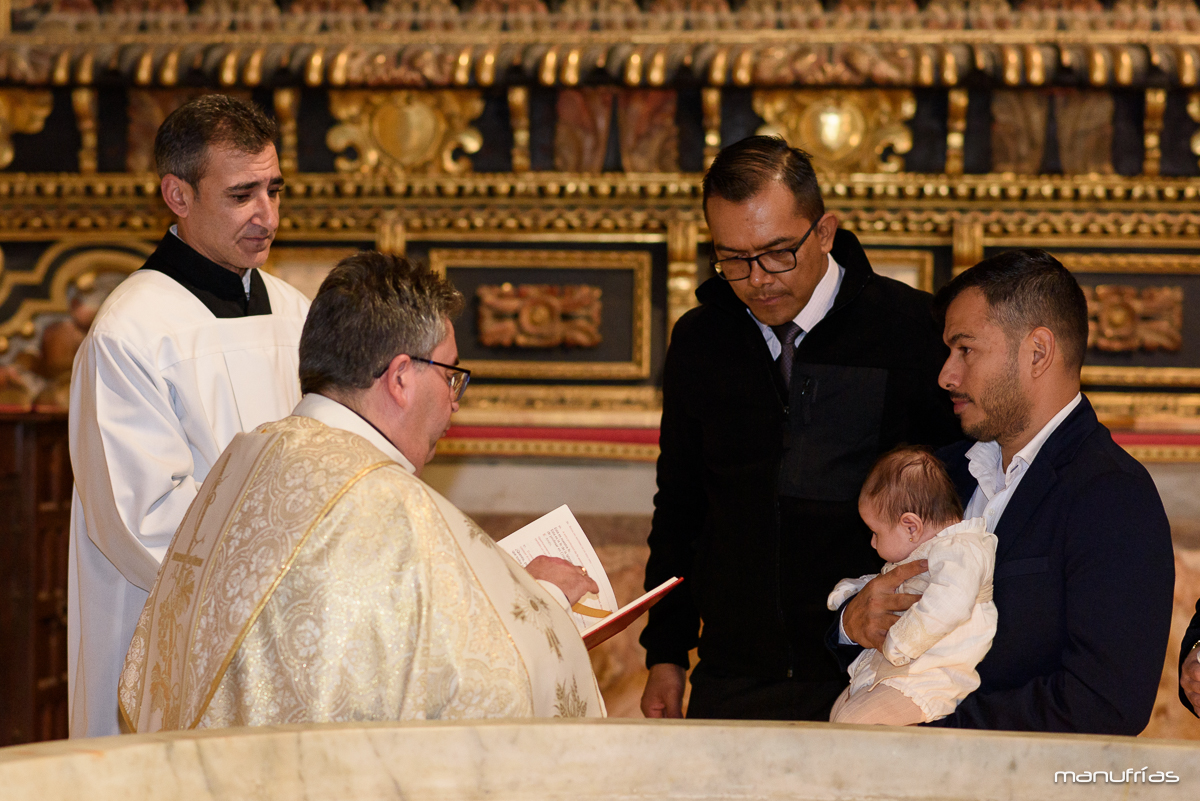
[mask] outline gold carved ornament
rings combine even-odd
[[[754,92],[753,108],[766,122],[756,133],[782,136],[790,145],[809,151],[819,172],[863,173],[898,172],[903,169],[902,155],[910,151],[913,143],[911,132],[905,122],[913,117],[916,109],[915,97],[910,90],[776,90]]]
[[[1178,351],[1182,344],[1183,289],[1178,286],[1148,287],[1140,289],[1124,285],[1100,285],[1093,287],[1083,287],[1088,302],[1089,320],[1088,347],[1108,352],[1157,351]]]
[[[554,286],[504,283],[500,285],[484,285],[477,288],[479,344],[485,347],[547,348],[560,346],[586,348],[597,347],[603,340],[600,329],[602,311],[601,288],[584,285]]]
[[[484,102],[479,92],[464,91],[403,91],[387,92],[355,91],[334,91],[330,93],[330,111],[340,123],[328,131],[325,142],[334,153],[353,148],[355,156],[340,155],[334,160],[338,172],[402,177],[408,174],[463,174],[471,171],[471,162],[465,157],[454,157],[456,149],[472,155],[482,147],[482,135],[469,124],[483,113]]]
[[[15,133],[31,134],[40,132],[53,107],[53,94],[46,90],[0,89],[0,169],[7,167],[12,163],[15,153],[11,137]]]

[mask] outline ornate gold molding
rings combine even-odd
[[[453,417],[453,424],[475,426],[530,426],[644,428],[657,428],[661,415],[661,390],[647,386],[594,386],[496,385],[474,380]]]
[[[1068,270],[1076,273],[1159,274],[1163,275],[1178,274],[1200,274],[1200,255],[1175,254],[1087,253],[1056,253],[1055,255]]]
[[[527,87],[510,87],[508,91],[510,122],[513,131],[512,168],[514,173],[524,173],[530,170],[530,140],[529,91]]]
[[[37,286],[43,283],[48,272],[54,267],[48,298],[33,298],[22,301],[12,316],[0,323],[0,339],[5,343],[0,352],[7,349],[9,338],[15,335],[28,337],[34,334],[33,318],[38,314],[68,311],[68,288],[83,276],[100,272],[120,272],[129,273],[139,268],[156,246],[145,241],[77,238],[52,245],[40,256],[33,269],[27,272],[3,271],[0,283],[0,302],[7,300],[17,286]],[[80,251],[73,255],[62,257],[73,250]]]
[[[278,155],[280,168],[283,173],[289,175],[298,172],[298,154],[299,132],[298,124],[300,93],[297,88],[279,88],[274,91],[273,102],[280,138],[280,147]]]
[[[702,93],[702,107],[704,131],[704,165],[706,170],[722,147],[722,141],[720,132],[722,116],[721,112],[722,96],[720,88],[703,88]]]
[[[947,175],[910,173],[888,174],[853,173],[821,176],[821,185],[827,204],[841,208],[884,204],[893,209],[943,209],[961,214],[1024,213],[1072,209],[1097,215],[1166,212],[1183,215],[1195,209],[1200,198],[1200,183],[1193,178],[1129,177],[1119,175],[1019,176],[1000,174]],[[479,173],[464,175],[404,175],[385,178],[318,173],[299,173],[289,176],[284,203],[336,201],[348,207],[390,200],[408,205],[455,201],[488,205],[510,201],[544,204],[548,201],[667,204],[698,210],[701,173],[606,173],[595,175],[554,172],[521,173]],[[32,205],[52,204],[57,200],[135,199],[142,201],[157,199],[159,180],[152,172],[83,175],[57,173],[0,175],[0,205],[16,202]],[[1128,222],[1129,233],[1137,233],[1139,222]]]
[[[478,92],[464,91],[332,91],[330,95],[330,111],[341,123],[328,130],[325,141],[335,153],[353,148],[356,154],[353,158],[342,155],[334,159],[338,172],[400,180],[408,174],[458,174],[470,172],[470,162],[464,157],[454,157],[457,148],[469,154],[478,151],[482,145],[481,134],[469,124],[483,112],[483,100]]]
[[[78,131],[80,135],[81,145],[78,155],[78,165],[80,174],[93,176],[97,172],[98,162],[97,102],[95,89],[77,88],[72,91],[72,102]]]
[[[1114,430],[1174,433],[1200,433],[1200,394],[1092,392],[1088,391],[1087,395],[1102,423]]]
[[[1144,135],[1144,153],[1143,174],[1150,176],[1156,176],[1160,174],[1160,166],[1162,154],[1161,145],[1161,136],[1163,128],[1167,96],[1166,90],[1161,88],[1152,88],[1145,91]]]
[[[948,94],[948,125],[946,157],[944,170],[947,175],[962,175],[964,166],[963,155],[965,141],[966,119],[969,102],[969,95],[967,89],[951,89]]]
[[[1198,387],[1200,387],[1200,368],[1112,367],[1114,366],[1085,365],[1082,369],[1082,383],[1086,386]]]
[[[659,446],[650,444],[620,443],[584,440],[461,438],[448,437],[438,441],[437,454],[444,456],[491,456],[596,459],[641,462],[655,462],[659,454]]]
[[[667,334],[669,338],[675,324],[681,316],[698,303],[694,293],[698,287],[697,246],[699,239],[699,224],[694,221],[677,221],[668,225],[668,233]]]
[[[933,2],[921,11],[901,11],[882,3],[865,4],[849,16],[841,3],[827,12],[818,8],[728,11],[705,8],[585,12],[538,13],[535,25],[523,4],[480,6],[487,14],[461,13],[448,4],[434,12],[361,11],[351,14],[333,2],[327,14],[316,10],[317,3],[293,3],[288,13],[265,15],[258,11],[163,15],[151,13],[55,15],[33,30],[9,34],[0,44],[5,80],[32,85],[66,82],[69,75],[86,84],[96,80],[96,64],[112,64],[138,85],[174,86],[200,75],[212,85],[248,87],[304,80],[310,86],[489,86],[509,80],[514,70],[545,85],[575,86],[592,70],[603,69],[629,86],[664,86],[685,70],[715,86],[958,86],[979,74],[1002,86],[1092,85],[1126,88],[1166,79],[1172,86],[1196,87],[1200,41],[1194,4],[1189,19],[1174,5],[1139,10],[1139,22],[1131,27],[1126,7],[1103,10],[1017,8],[985,2],[968,11]]]

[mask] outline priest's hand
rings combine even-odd
[[[1200,716],[1200,648],[1193,648],[1190,653],[1183,661],[1180,674],[1180,685],[1191,704],[1197,715]]]
[[[684,667],[670,663],[659,663],[650,667],[648,678],[641,701],[641,709],[646,718],[682,718],[682,705],[685,677]]]
[[[865,648],[881,649],[889,629],[898,619],[899,614],[916,603],[922,596],[895,592],[901,583],[927,570],[929,565],[924,559],[901,565],[892,570],[873,579],[843,608],[842,627],[848,637]]]
[[[525,568],[535,580],[548,581],[562,590],[570,605],[576,604],[586,593],[598,593],[599,588],[596,582],[588,576],[584,568],[559,558],[542,555],[535,558]]]

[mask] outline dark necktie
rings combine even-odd
[[[771,327],[781,345],[781,351],[778,361],[778,365],[785,387],[790,387],[790,381],[795,354],[795,341],[801,329],[793,320],[784,324]]]

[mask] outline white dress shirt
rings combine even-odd
[[[810,299],[793,320],[800,329],[795,339],[794,343],[797,347],[806,334],[828,314],[834,304],[844,276],[844,270],[831,255],[827,255],[828,265],[826,272],[816,286]],[[782,347],[772,328],[760,321],[747,309],[748,313],[761,330],[773,359],[777,359],[782,351]]]

